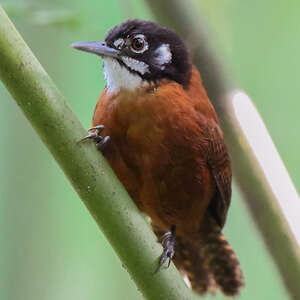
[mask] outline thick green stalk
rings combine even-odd
[[[15,100],[50,151],[64,172],[117,253],[121,260],[145,298],[154,300],[165,299],[175,300],[192,299],[193,296],[184,283],[179,274],[173,265],[167,270],[154,274],[162,248],[158,243],[149,225],[140,213],[102,156],[96,149],[92,143],[76,144],[79,139],[84,136],[86,132],[77,118],[71,110],[56,87],[23,40],[1,7],[0,8],[0,77]]]

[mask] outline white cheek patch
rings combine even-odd
[[[149,66],[145,63],[141,61],[139,61],[129,57],[123,56],[121,58],[124,63],[125,64],[131,69],[135,71],[136,71],[142,75],[150,72],[149,70]]]
[[[104,62],[103,69],[104,75],[106,82],[107,92],[112,93],[120,91],[120,89],[133,90],[141,86],[145,83],[139,75],[131,73],[126,67],[120,65],[115,59],[109,58],[104,58]]]
[[[172,61],[172,55],[169,44],[163,44],[157,48],[154,53],[155,53],[154,61],[157,66],[161,69],[165,69],[165,65],[168,64]]]

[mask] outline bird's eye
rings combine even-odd
[[[131,48],[134,52],[139,53],[141,53],[147,50],[148,49],[148,45],[143,35],[138,35],[134,37],[131,44]]]
[[[144,40],[140,38],[135,38],[132,43],[132,46],[134,50],[139,51],[143,49],[144,45]]]

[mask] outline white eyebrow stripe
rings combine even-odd
[[[154,60],[161,69],[164,69],[166,64],[170,63],[172,59],[172,55],[169,44],[163,44],[157,48],[154,53],[155,53],[155,55]]]
[[[122,56],[121,58],[124,63],[125,64],[131,69],[138,72],[142,75],[146,73],[150,73],[149,67],[148,64],[144,63],[145,62],[139,61],[137,60],[126,56]]]

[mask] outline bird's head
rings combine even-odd
[[[187,87],[191,74],[191,64],[190,64],[187,50],[182,40],[174,31],[153,22],[140,20],[129,20],[116,26],[109,31],[104,42],[81,42],[72,44],[72,48],[100,55],[104,60],[104,73],[108,90],[113,91],[117,91],[121,89],[133,90],[145,83],[156,82],[165,78],[180,83],[183,87]]]

